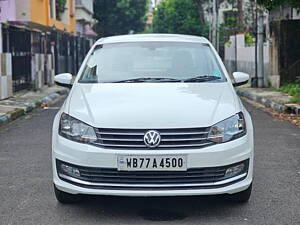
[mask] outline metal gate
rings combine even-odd
[[[74,36],[64,33],[55,31],[51,31],[50,40],[54,45],[55,72],[56,74],[68,72],[72,73],[74,75],[76,74],[84,58],[90,47],[90,42],[86,39],[82,37]]]
[[[31,36],[29,31],[23,28],[14,27],[15,26],[2,27],[3,37],[3,53],[10,52],[12,55],[12,70],[13,90],[14,92],[30,88],[31,86]]]
[[[282,84],[293,81],[299,76],[300,68],[300,50],[299,46],[300,34],[300,20],[282,20],[280,21],[272,21],[270,24],[270,36],[272,41],[270,45],[270,55],[271,63],[270,61],[271,74],[276,74],[280,75],[280,83]]]

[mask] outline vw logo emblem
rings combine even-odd
[[[146,132],[144,136],[144,142],[146,146],[150,148],[154,148],[158,146],[159,145],[161,140],[161,136],[160,136],[159,132],[158,132],[154,130],[150,130]]]

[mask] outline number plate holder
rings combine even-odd
[[[117,167],[119,171],[186,171],[187,169],[187,159],[186,155],[118,155],[117,158]]]

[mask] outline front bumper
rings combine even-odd
[[[126,196],[145,196],[143,197],[150,196],[180,196],[203,195],[210,195],[227,194],[231,194],[235,193],[240,192],[248,188],[252,182],[252,178],[248,177],[240,182],[225,187],[206,189],[201,188],[197,189],[178,189],[160,190],[152,189],[154,190],[144,189],[129,190],[127,189],[98,189],[86,188],[74,185],[61,180],[54,180],[55,185],[59,190],[70,193],[75,194],[105,195]]]
[[[199,149],[165,150],[121,150],[105,149],[89,145],[74,142],[57,135],[53,137],[52,153],[53,171],[53,179],[54,183],[58,189],[69,193],[76,194],[109,195],[136,196],[169,196],[192,195],[203,195],[230,194],[242,191],[248,188],[252,182],[253,168],[253,141],[252,134],[248,133],[246,136],[230,142],[221,144],[214,145]],[[128,155],[133,154],[137,155],[164,154],[168,155],[177,154],[187,154],[187,168],[212,167],[219,167],[229,165],[249,159],[249,165],[247,173],[218,182],[208,183],[193,186],[180,184],[180,186],[175,185],[162,187],[155,185],[142,187],[141,185],[131,185],[130,187],[122,185],[114,185],[114,186],[96,183],[84,182],[75,178],[58,176],[56,165],[56,160],[58,159],[64,162],[87,167],[117,168],[117,158],[118,154],[124,154]]]

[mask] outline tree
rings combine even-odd
[[[238,0],[237,3],[238,14],[238,18],[241,23],[244,23],[244,15],[243,4],[244,6],[243,0]]]
[[[218,0],[219,5],[224,2],[225,2],[230,5],[234,8],[237,8],[237,14],[235,15],[239,22],[239,27],[244,27],[246,25],[245,22],[245,12],[244,12],[246,8],[247,4],[251,3],[249,2],[254,2],[254,0],[245,1],[243,0]]]
[[[124,34],[127,34],[131,32],[137,33],[143,31],[145,27],[146,18],[145,16],[147,9],[148,4],[148,0],[94,0],[94,18],[98,21],[94,28],[99,35],[103,37],[108,36]]]
[[[153,23],[153,31],[157,33],[168,33],[189,34],[196,35],[207,36],[207,26],[205,23],[203,13],[202,5],[197,2],[199,1],[193,0],[164,0],[158,4],[157,8],[154,12]]]
[[[277,8],[281,6],[292,7],[298,9],[300,9],[300,1],[298,0],[257,0],[257,2],[258,4],[263,6],[269,10],[271,10]]]

